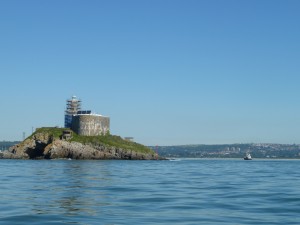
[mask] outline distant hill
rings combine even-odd
[[[292,144],[294,145],[282,144],[255,144],[235,144],[213,145],[193,145],[171,146],[151,146],[150,148],[157,152],[160,156],[165,157],[170,157],[203,158],[240,158],[244,157],[246,152],[250,152],[253,158],[291,158],[300,159],[300,145]]]
[[[0,150],[3,150],[1,151],[5,150],[9,149],[8,148],[17,144],[21,142],[17,141],[0,141]]]

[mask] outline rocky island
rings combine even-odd
[[[140,144],[122,139],[121,137],[108,134],[100,136],[84,136],[78,135],[70,129],[62,128],[39,128],[29,137],[22,142],[12,147],[0,154],[0,158],[9,159],[79,159],[77,160],[86,159],[91,160],[114,159],[137,160],[151,160],[162,159],[154,151],[147,147]]]

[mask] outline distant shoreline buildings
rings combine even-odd
[[[65,118],[64,116],[65,122],[65,128],[69,128],[75,132],[79,135],[86,136],[96,136],[108,134],[110,131],[110,118],[99,114],[95,114],[90,110],[83,110],[81,109],[81,105],[82,101],[75,96],[72,96],[72,98],[67,100],[66,103]]]

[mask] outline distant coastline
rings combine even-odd
[[[279,159],[300,159],[300,144],[285,144],[263,143],[252,143],[250,144],[229,144],[207,145],[203,144],[195,145],[185,145],[163,146],[149,146],[149,148],[162,157],[173,158],[243,158],[246,152],[251,152],[251,154],[254,158]],[[20,141],[0,141],[0,153],[22,142]]]
[[[255,143],[249,144],[234,144],[212,145],[191,145],[169,146],[150,146],[150,148],[156,151],[159,155],[163,157],[186,158],[243,158],[246,152],[250,152],[253,158],[266,158],[273,159],[271,158],[296,159],[300,159],[300,145],[296,144],[273,144],[263,143],[259,144]]]

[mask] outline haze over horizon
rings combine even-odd
[[[0,50],[1,95],[0,140],[21,140],[24,132],[29,136],[33,128],[45,126],[63,126],[64,119],[65,101],[74,94],[82,100],[84,109],[88,109],[111,118],[111,133],[122,136],[133,136],[135,141],[147,145],[224,144],[241,143],[267,143],[300,144],[300,106],[299,102],[300,86],[300,31],[298,27],[300,22],[300,1],[292,0],[256,0],[250,1],[228,0],[193,0],[183,1],[175,0],[129,1],[113,0],[109,1],[55,0],[42,1],[34,0],[11,0],[0,2]]]

